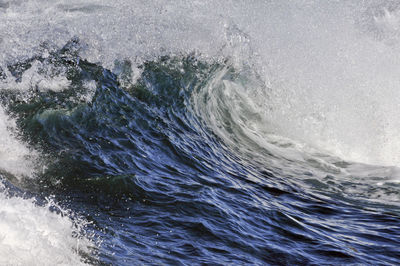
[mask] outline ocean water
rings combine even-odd
[[[400,261],[400,89],[400,2],[378,0],[330,1],[301,0],[287,1],[225,1],[53,0],[0,0],[0,265],[303,265],[347,264],[366,265],[398,265]]]

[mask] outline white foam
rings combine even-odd
[[[90,240],[81,236],[75,238],[77,224],[69,218],[53,212],[48,209],[54,203],[48,203],[48,205],[42,207],[35,204],[33,200],[16,197],[8,197],[4,190],[4,186],[0,183],[0,265],[81,265],[85,264],[78,253],[79,251],[89,253],[88,247],[94,247]]]
[[[35,162],[38,156],[37,152],[29,148],[15,137],[17,131],[15,121],[7,116],[4,110],[0,106],[0,167],[1,171],[5,171],[13,175],[18,178],[27,177],[32,177],[34,173],[35,167]]]
[[[85,81],[83,85],[86,90],[85,89],[85,94],[82,94],[80,98],[83,101],[87,102],[91,102],[92,101],[95,94],[97,85],[95,81],[93,80],[89,80],[91,81]]]
[[[9,89],[11,88],[17,91],[27,91],[30,89],[35,89],[41,91],[59,91],[67,89],[70,84],[70,82],[66,77],[65,69],[58,69],[59,73],[52,73],[53,71],[52,66],[47,63],[43,63],[37,60],[32,63],[31,67],[26,70],[18,81],[8,72],[6,72],[7,79],[0,82],[0,89]]]
[[[268,45],[268,49],[275,47],[276,54],[271,51],[265,52],[271,55],[271,65],[280,67],[273,72],[271,99],[268,103],[273,109],[267,116],[269,120],[279,121],[280,132],[291,138],[300,140],[329,151],[346,159],[368,163],[390,165],[400,165],[400,149],[398,107],[400,76],[400,52],[397,38],[398,32],[394,10],[389,17],[387,12],[382,12],[382,20],[376,19],[376,10],[385,10],[385,5],[376,4],[368,6],[338,3],[323,5],[313,3],[308,6],[304,5],[299,11],[294,11],[295,6],[286,6],[282,12],[293,12],[285,27],[290,32],[285,36],[278,36],[275,45]],[[385,25],[385,34],[378,37],[373,33],[377,22],[381,28]],[[374,18],[366,30],[360,20],[365,17]]]

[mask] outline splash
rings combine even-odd
[[[20,179],[24,177],[32,177],[34,173],[35,169],[35,162],[38,156],[37,152],[29,148],[24,144],[19,141],[15,136],[17,133],[15,121],[7,116],[3,108],[0,108],[0,132],[1,136],[0,145],[0,169],[5,172],[10,173],[15,177]]]
[[[155,1],[151,3],[125,1],[121,0],[106,4],[102,1],[56,1],[33,0],[29,1],[2,1],[0,7],[1,17],[0,30],[4,33],[0,42],[2,68],[7,70],[7,64],[43,53],[43,41],[48,49],[61,46],[76,35],[87,45],[80,50],[82,56],[92,62],[98,62],[112,70],[116,59],[126,59],[132,62],[132,73],[138,72],[136,66],[149,59],[164,54],[176,54],[194,51],[206,58],[230,57],[237,67],[252,66],[261,77],[266,86],[247,88],[246,93],[252,102],[263,100],[265,104],[256,106],[255,112],[263,115],[263,124],[256,125],[258,129],[304,142],[349,160],[386,165],[400,165],[400,142],[397,137],[400,123],[397,115],[400,53],[398,44],[399,28],[399,5],[394,1],[346,1],[324,2],[300,0],[284,3],[280,1],[256,2],[250,5],[244,1],[218,2]],[[61,76],[50,79],[42,79],[32,72],[29,79],[44,88],[59,89],[67,85]]]
[[[0,183],[0,264],[11,265],[82,265],[86,265],[79,253],[90,253],[89,247],[94,247],[93,243],[88,238],[80,236],[79,227],[83,225],[73,221],[66,216],[50,211],[50,208],[58,208],[56,204],[50,201],[44,206],[39,206],[31,199],[24,199],[20,197],[9,196],[3,183]]]

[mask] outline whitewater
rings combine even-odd
[[[192,1],[14,0],[0,0],[0,265],[46,265],[229,264],[274,265],[311,264],[358,264],[395,265],[400,263],[400,117],[400,2],[378,0],[332,1],[303,0],[285,1]]]

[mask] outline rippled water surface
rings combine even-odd
[[[60,1],[30,0],[26,1],[0,1],[0,146],[0,264],[33,265],[74,265],[245,264],[256,265],[351,264],[396,265],[400,263],[400,146],[398,126],[400,7],[395,1],[297,1],[209,2],[186,1],[145,3],[140,1]]]

